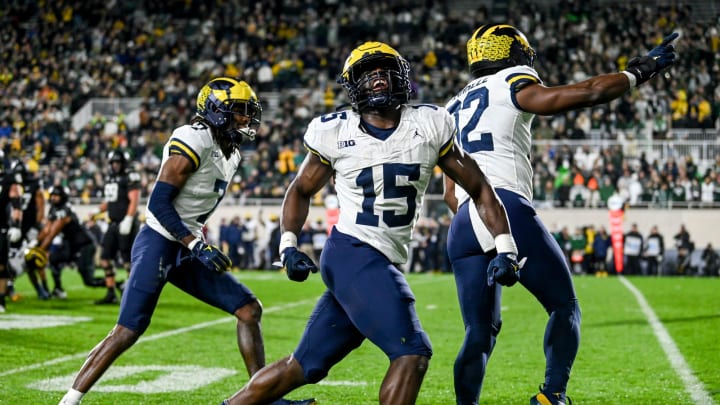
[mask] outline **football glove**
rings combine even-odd
[[[518,271],[524,263],[525,259],[522,260],[521,264],[518,263],[516,255],[513,253],[506,252],[504,253],[498,253],[490,262],[487,269],[488,279],[488,286],[492,286],[496,282],[501,285],[509,287],[514,285],[519,280]]]
[[[40,247],[36,246],[26,250],[24,256],[25,263],[28,269],[37,270],[44,269],[48,262],[48,256],[46,251]]]
[[[318,269],[311,259],[304,253],[298,250],[294,247],[286,247],[281,254],[281,262],[286,271],[288,278],[291,280],[299,282],[305,281],[308,277],[310,272],[316,273]]]
[[[119,224],[119,227],[118,227],[120,235],[127,235],[131,232],[133,224],[133,216],[128,215],[127,214]]]
[[[7,234],[9,241],[12,243],[18,242],[22,237],[22,232],[20,228],[16,227],[12,227],[8,229]]]
[[[221,273],[226,271],[232,264],[231,260],[219,249],[213,245],[209,245],[199,239],[196,239],[187,246],[191,252],[192,257],[201,262],[207,269]]]
[[[636,57],[630,60],[625,70],[635,76],[636,80],[635,86],[639,85],[656,76],[659,72],[672,65],[675,61],[677,56],[675,52],[675,46],[670,43],[680,35],[677,33],[672,33],[664,38],[661,44],[649,51],[646,56]]]

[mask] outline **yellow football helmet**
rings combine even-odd
[[[47,252],[43,249],[37,246],[25,250],[24,255],[25,264],[29,270],[37,270],[44,269],[48,262],[48,257]]]
[[[523,33],[511,25],[503,24],[490,24],[479,27],[467,42],[467,51],[468,65],[472,74],[477,77],[487,75],[512,66],[521,65],[533,66],[536,54]]]
[[[209,125],[217,129],[232,145],[239,145],[244,138],[253,140],[261,121],[262,108],[254,91],[245,81],[240,81],[226,77],[221,77],[212,80],[203,86],[198,93],[196,104],[198,116]],[[243,115],[250,118],[250,125],[246,128],[238,129],[233,126],[233,114]]]
[[[336,81],[348,91],[348,96],[355,110],[360,111],[370,108],[387,108],[391,106],[406,103],[409,99],[411,92],[409,72],[410,68],[408,63],[393,47],[381,42],[365,42],[353,50],[345,61],[343,71]],[[389,85],[385,89],[376,91],[370,88],[372,79],[384,76]]]

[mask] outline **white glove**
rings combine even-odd
[[[120,223],[119,226],[119,233],[122,235],[127,235],[131,233],[133,222],[133,216],[126,215]]]
[[[7,233],[9,241],[12,243],[18,242],[22,237],[22,233],[20,228],[14,227],[10,227],[12,228],[9,228]]]

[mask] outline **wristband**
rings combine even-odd
[[[509,253],[517,255],[518,251],[517,252],[517,247],[513,238],[511,234],[501,234],[495,237],[494,242],[495,240],[495,246],[498,253]]]
[[[630,86],[630,88],[633,88],[637,86],[637,79],[635,75],[627,71],[621,71],[620,73],[624,74],[628,78]]]
[[[279,247],[279,253],[281,254],[286,248],[291,247],[297,247],[297,236],[293,232],[287,231],[281,235]]]

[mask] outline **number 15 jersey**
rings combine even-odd
[[[533,173],[530,159],[531,145],[531,133],[530,129],[534,114],[522,111],[516,100],[515,95],[519,88],[530,83],[542,83],[535,70],[527,66],[516,66],[499,71],[495,74],[475,79],[447,103],[447,109],[454,117],[458,129],[457,141],[466,152],[470,153],[495,188],[502,188],[515,192],[532,202],[532,182]],[[469,197],[461,187],[456,187],[456,194],[459,204]]]
[[[406,262],[413,227],[418,217],[426,189],[438,159],[450,150],[453,140],[455,124],[445,109],[431,105],[405,105],[397,128],[372,135],[362,127],[359,114],[351,111],[338,112],[315,118],[309,125],[304,138],[306,148],[335,170],[335,185],[340,208],[340,216],[336,226],[339,231],[352,236],[372,246],[385,255],[392,262],[398,264]]]

